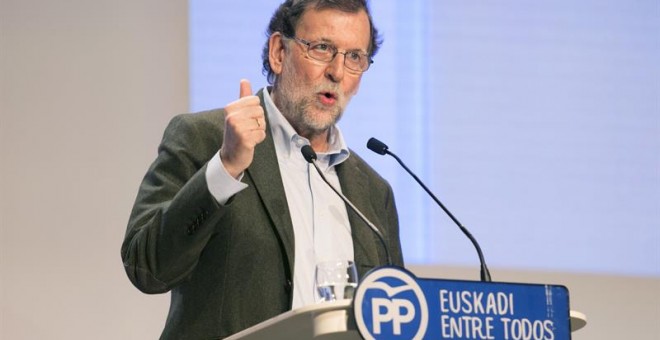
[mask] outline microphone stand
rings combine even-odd
[[[403,162],[398,156],[388,150],[387,145],[374,138],[370,138],[367,144],[367,147],[374,152],[382,155],[387,154],[393,157],[415,180],[432,198],[452,220],[469,239],[477,251],[480,262],[481,271],[480,273],[481,281],[486,282],[490,282],[492,281],[490,273],[488,269],[481,249],[477,241],[473,236],[444,205],[427,187]]]
[[[304,145],[301,149],[302,154],[306,161],[313,165],[316,170],[324,182],[348,205],[352,211],[356,213],[360,218],[377,236],[382,244],[386,254],[388,266],[393,264],[389,250],[389,249],[385,241],[384,237],[378,228],[363,215],[349,200],[328,181],[320,169],[315,162],[317,156],[314,150],[308,145]]]

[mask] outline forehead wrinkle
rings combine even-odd
[[[365,47],[358,47],[350,46],[349,51],[364,51],[368,48],[370,41],[370,29],[368,16],[364,10],[353,13],[332,9],[321,9],[323,10],[308,9],[303,15],[297,25],[296,32],[311,35],[306,37],[300,37],[311,42],[319,41],[330,42],[338,48],[345,46],[338,46],[338,42],[329,37],[335,36],[335,39],[348,39],[348,43],[352,42],[359,45],[361,39],[352,37],[357,37],[357,31],[361,31],[366,35],[364,43]]]

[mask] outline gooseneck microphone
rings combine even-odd
[[[368,225],[371,230],[377,235],[379,239],[382,244],[386,254],[387,260],[388,265],[392,265],[392,261],[388,247],[382,234],[379,229],[362,214],[349,200],[328,181],[316,163],[317,156],[315,152],[310,145],[304,145],[301,149],[302,154],[304,158],[308,163],[312,164],[320,176],[323,180],[345,203],[351,210],[357,214],[364,223]]]
[[[367,147],[372,151],[381,155],[387,154],[395,158],[398,162],[416,181],[433,199],[452,220],[468,238],[474,246],[478,254],[481,267],[481,281],[486,282],[491,282],[492,280],[481,249],[477,241],[473,236],[441,202],[427,187],[402,161],[398,156],[388,150],[388,146],[377,139],[372,137],[368,140]]]

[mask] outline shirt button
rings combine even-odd
[[[300,138],[299,136],[295,136],[297,137],[294,137],[294,144],[298,147],[300,148],[301,147],[304,145],[305,145],[305,141]]]

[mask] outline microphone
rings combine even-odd
[[[310,145],[305,145],[301,148],[301,152],[304,158],[308,163],[312,164],[320,176],[323,180],[345,203],[351,210],[357,214],[360,218],[378,237],[385,251],[388,265],[392,265],[392,261],[388,247],[380,230],[371,222],[339,191],[328,181],[320,169],[314,161],[317,160],[317,156],[315,152]]]
[[[416,181],[432,198],[452,220],[468,238],[471,241],[475,248],[479,257],[481,268],[481,281],[486,282],[491,282],[492,280],[481,249],[477,241],[473,236],[454,216],[440,201],[426,186],[402,161],[398,156],[388,150],[388,146],[377,139],[372,137],[367,141],[367,147],[372,151],[381,155],[387,154],[395,158],[398,162]]]

